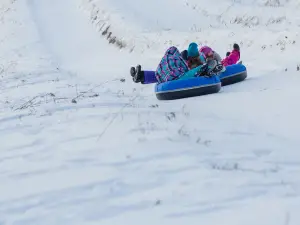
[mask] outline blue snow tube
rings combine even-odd
[[[219,75],[222,83],[222,86],[224,86],[240,82],[246,79],[247,75],[247,71],[245,66],[241,64],[234,64],[232,65],[226,66],[226,70]]]
[[[210,77],[204,77],[204,76],[186,79],[179,80],[175,80],[158,84],[155,85],[155,91],[157,99],[162,100],[173,100],[178,99],[198,96],[216,93],[220,91],[221,87],[221,81],[219,76],[215,75]]]

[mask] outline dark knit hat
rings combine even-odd
[[[240,48],[238,44],[234,43],[233,45],[233,49],[239,51],[240,51]]]

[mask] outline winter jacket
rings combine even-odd
[[[222,66],[227,66],[232,65],[237,63],[240,58],[240,52],[237,50],[233,50],[230,54],[230,55],[223,59],[221,63],[224,65]]]
[[[179,79],[182,76],[187,72],[189,71],[188,65],[182,57],[178,49],[174,46],[171,46],[166,52],[159,64],[156,70],[155,75],[158,82],[159,83],[175,80]]]
[[[218,52],[213,51],[213,58],[219,62],[220,64],[222,60],[221,56],[217,53]]]

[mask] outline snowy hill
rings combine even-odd
[[[274,1],[180,0],[150,1],[116,0],[2,0],[0,4],[0,67],[0,225],[34,225],[121,225],[125,224],[164,225],[196,225],[219,224],[242,225],[298,225],[300,205],[300,155],[299,150],[300,139],[298,117],[300,110],[298,106],[300,71],[297,71],[299,42],[299,1]],[[249,78],[244,82],[225,87],[217,94],[168,102],[158,101],[153,93],[153,85],[139,85],[132,82],[129,76],[129,67],[141,63],[145,69],[155,69],[166,48],[173,44],[183,50],[192,41],[210,45],[223,56],[235,41],[241,45],[243,61],[248,68]]]

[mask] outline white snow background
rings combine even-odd
[[[0,225],[220,225],[300,225],[300,174],[299,91],[300,73],[297,68],[300,63],[299,50],[300,3],[296,0],[154,0],[148,1],[126,0],[1,0],[0,5]],[[154,85],[143,85],[133,83],[129,74],[130,67],[139,64],[146,70],[155,70],[166,49],[173,44],[183,51],[191,41],[201,45],[208,44],[223,56],[236,41],[241,47],[241,57],[248,70],[248,78],[243,82],[224,87],[216,94],[172,101],[157,101],[154,92]]]

